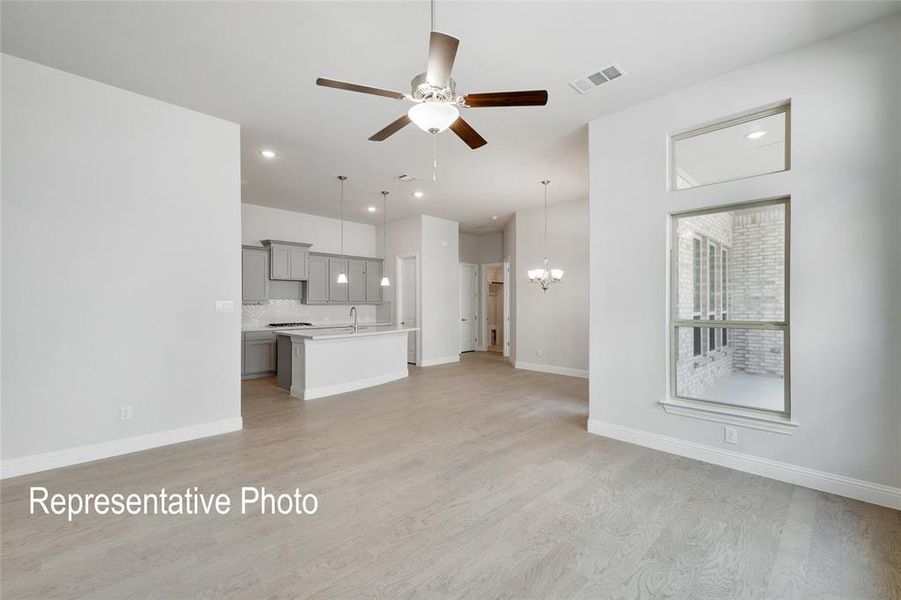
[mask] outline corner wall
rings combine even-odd
[[[516,303],[515,367],[543,371],[587,378],[588,370],[588,334],[589,318],[588,295],[588,202],[581,201],[550,204],[548,208],[548,253],[551,267],[565,269],[562,283],[552,285],[546,292],[528,280],[527,270],[542,267],[544,255],[544,207],[518,212],[515,219],[516,237],[515,295]]]
[[[594,121],[590,124],[591,332],[590,431],[786,480],[901,508],[901,371],[898,367],[901,354],[901,196],[901,141],[901,17],[896,16],[733,72]],[[791,371],[792,417],[800,424],[792,436],[741,427],[738,446],[724,445],[723,424],[664,412],[658,402],[666,398],[667,266],[667,213],[772,197],[791,195]],[[673,192],[667,192],[667,135],[788,98],[792,101],[792,171]]]
[[[2,55],[2,441],[3,477],[27,473],[241,428],[240,375],[241,240],[239,126],[228,122],[7,55]],[[216,312],[216,300],[232,300],[234,311]],[[120,422],[121,406],[132,406],[133,419]]]

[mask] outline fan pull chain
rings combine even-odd
[[[433,176],[432,178],[433,182],[437,182],[437,171],[438,167],[437,148],[437,133],[432,133],[433,139]]]

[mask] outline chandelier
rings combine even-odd
[[[543,180],[540,182],[544,187],[544,254],[543,265],[541,268],[528,270],[528,277],[530,282],[539,285],[545,293],[552,283],[561,283],[565,272],[561,269],[549,269],[549,264],[547,248],[547,187],[551,180]]]

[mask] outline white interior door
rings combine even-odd
[[[416,328],[418,321],[416,297],[417,275],[416,257],[407,257],[402,259],[399,296],[401,304],[400,311],[402,325]],[[408,336],[408,363],[417,364],[417,332],[411,332]]]
[[[504,325],[503,348],[503,357],[510,357],[511,349],[510,339],[512,335],[512,324],[510,316],[510,289],[511,285],[510,270],[510,263],[505,260],[503,267],[503,317]]]
[[[478,318],[478,270],[476,265],[466,264],[460,264],[460,313],[461,317],[460,340],[460,352],[475,351],[477,346]]]

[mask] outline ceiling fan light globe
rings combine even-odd
[[[414,105],[408,112],[408,116],[412,122],[425,132],[434,133],[438,133],[445,130],[455,121],[459,118],[459,110],[456,105],[449,102],[427,101]]]

